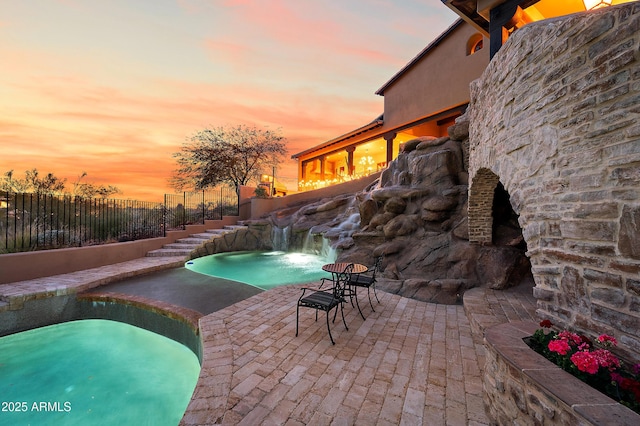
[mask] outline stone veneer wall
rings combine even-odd
[[[638,360],[640,352],[640,70],[640,4],[636,2],[530,24],[515,32],[494,58],[483,75],[471,86],[470,123],[470,153],[469,234],[471,242],[486,244],[491,242],[491,211],[493,191],[499,179],[510,195],[512,207],[519,216],[536,284],[534,294],[538,301],[538,313],[561,326],[568,326],[589,335],[605,332],[616,335],[629,358]]]
[[[528,322],[512,322],[498,325],[487,329],[485,336],[486,358],[484,377],[484,399],[487,410],[493,420],[493,424],[541,425],[640,425],[640,416],[625,406],[611,399],[558,367],[528,347],[523,338],[531,336],[537,328],[537,324]]]

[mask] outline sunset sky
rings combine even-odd
[[[167,182],[176,166],[173,156],[189,136],[206,127],[246,124],[282,130],[292,155],[368,123],[383,111],[383,98],[373,93],[458,17],[438,0],[23,0],[0,0],[0,174],[11,170],[22,179],[25,170],[35,168],[42,174],[50,172],[67,180],[68,190],[82,172],[88,172],[84,182],[118,186],[122,191],[118,198],[160,201],[164,193],[173,192]],[[290,189],[296,188],[296,164],[289,157],[276,174]]]

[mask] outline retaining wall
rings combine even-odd
[[[362,191],[376,181],[380,176],[382,172],[378,172],[366,177],[351,181],[314,190],[292,194],[285,197],[263,198],[251,198],[251,208],[250,219],[259,219],[269,214],[270,212],[292,206],[297,206],[326,198],[334,197],[341,194],[356,193]]]
[[[640,425],[640,415],[596,390],[549,361],[528,347],[523,338],[531,336],[537,328],[536,323],[522,322],[500,324],[490,328],[485,333],[486,358],[484,377],[484,396],[488,413],[496,424],[535,425]]]
[[[141,258],[146,256],[149,251],[157,249],[180,238],[184,238],[191,234],[203,232],[207,229],[218,229],[237,223],[239,217],[235,216],[216,220],[208,221],[203,225],[187,225],[186,230],[168,231],[166,237],[148,239],[121,243],[115,243],[84,247],[79,247],[5,254],[0,255],[0,284],[15,282],[85,270]]]

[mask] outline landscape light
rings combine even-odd
[[[612,0],[583,0],[586,10],[592,10],[608,6],[611,6],[612,2]]]

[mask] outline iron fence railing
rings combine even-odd
[[[185,226],[191,224],[203,224],[205,220],[220,220],[225,216],[238,216],[239,195],[233,187],[221,187],[214,190],[195,192],[185,192],[181,194],[165,194],[164,203],[166,210],[166,218],[165,218],[167,229],[184,229]]]
[[[175,195],[165,195],[165,203],[110,199],[88,198],[27,193],[0,192],[0,254],[67,247],[74,247],[137,240],[164,236],[169,229],[184,229],[187,224],[203,223],[209,219],[222,219],[223,215],[238,215],[238,195],[232,188],[222,188],[217,190]]]

